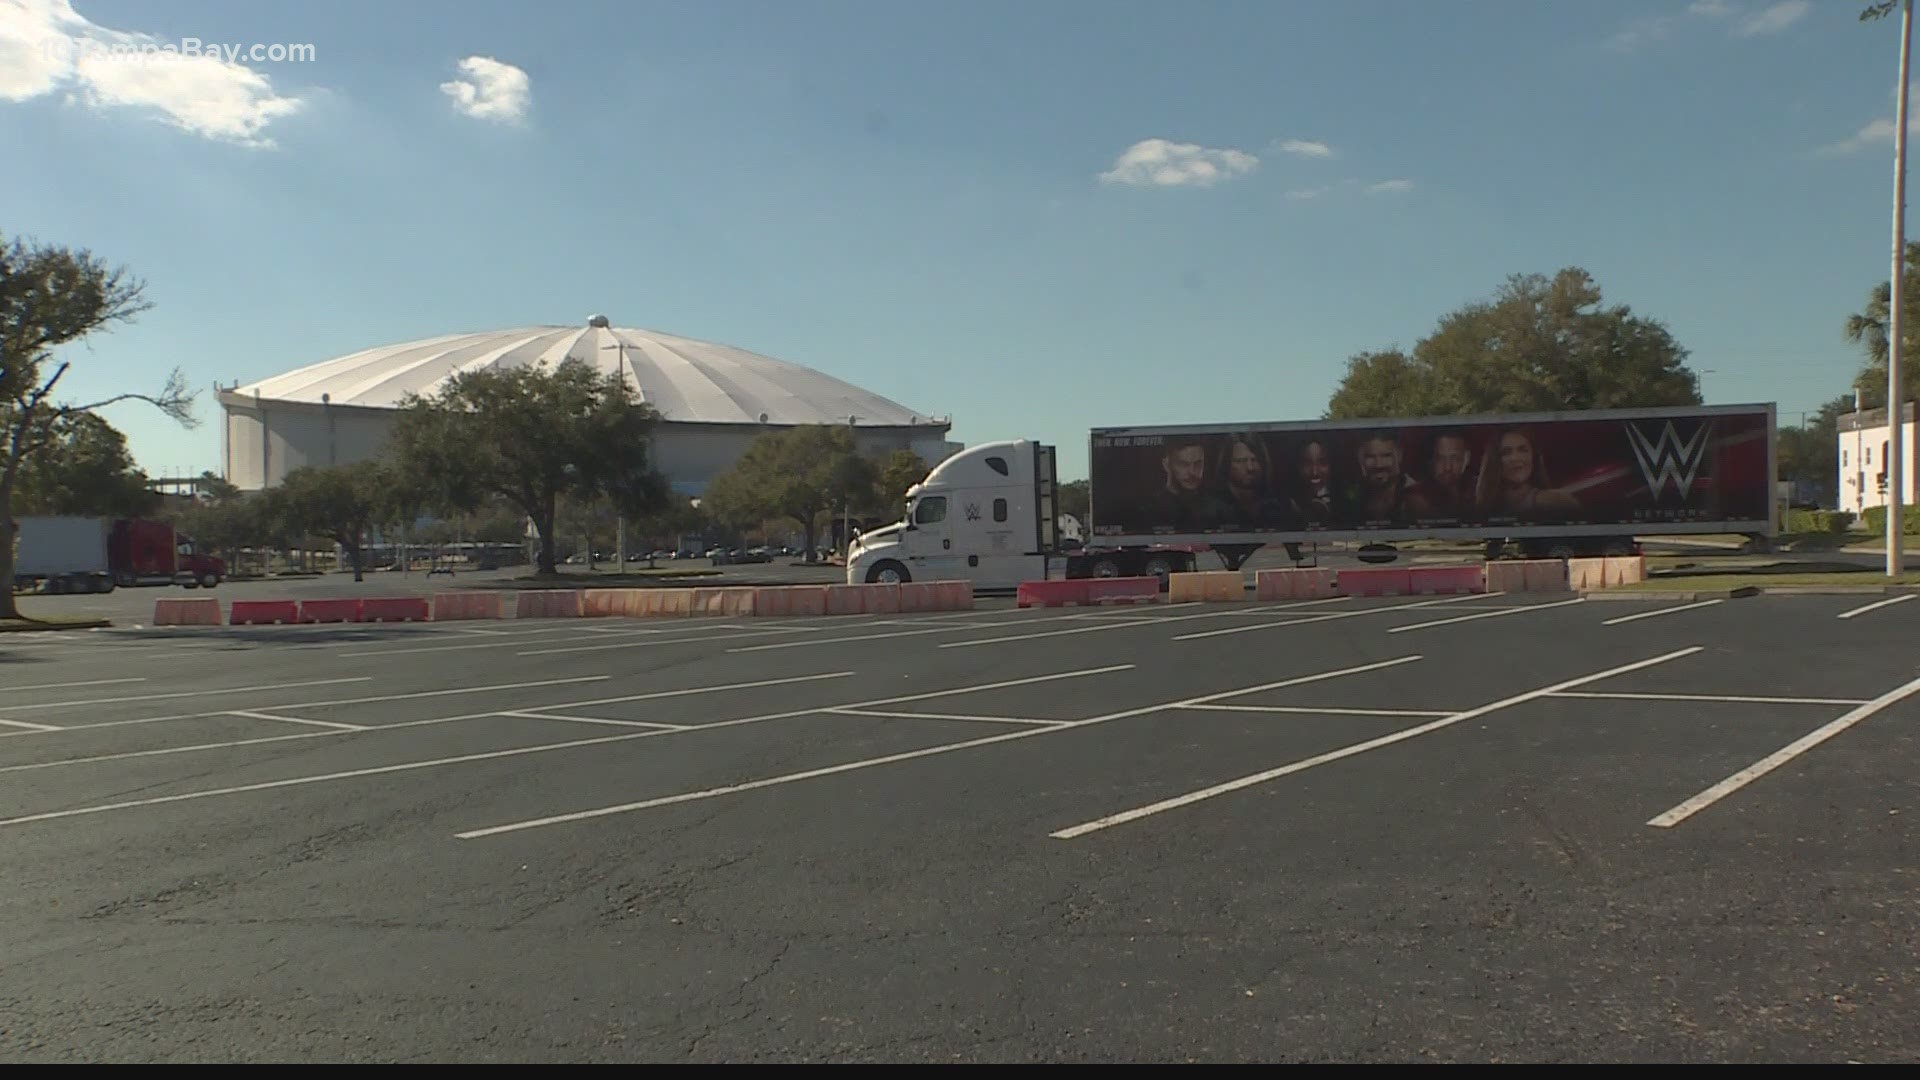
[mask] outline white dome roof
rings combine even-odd
[[[668,420],[677,422],[798,424],[845,423],[854,416],[860,426],[946,426],[942,422],[815,370],[728,346],[639,329],[610,327],[601,315],[582,327],[541,326],[450,335],[369,349],[236,388],[233,394],[282,401],[349,406],[396,407],[408,392],[431,396],[456,372],[527,365],[554,366],[571,355],[610,375],[624,362],[642,397]]]

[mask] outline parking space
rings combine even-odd
[[[589,1058],[987,1057],[1272,1058],[1277,1036],[1314,1058],[1403,1058],[1428,1045],[1445,1057],[1559,1058],[1558,1034],[1578,1027],[1596,1056],[1697,1056],[1706,1029],[1722,1057],[1838,1060],[1910,1054],[1914,972],[1767,928],[1818,923],[1817,881],[1847,882],[1832,918],[1860,918],[1874,941],[1920,930],[1906,878],[1920,666],[1906,654],[1920,606],[1845,596],[1609,601],[1518,595],[974,612],[802,620],[533,620],[484,626],[300,627],[103,633],[0,650],[0,845],[14,886],[0,907],[10,967],[54,1058],[107,1030],[59,1009],[103,996],[134,1012],[170,993],[208,1000],[244,995],[345,1027],[453,981],[471,989],[456,1021],[393,1035],[458,1057],[491,1038],[486,1057],[538,1054],[559,1039]],[[1419,1019],[1396,1036],[1324,1018],[1327,1007],[1382,1009]],[[232,1038],[231,1019],[200,1018],[170,1028],[165,1056],[202,1037]],[[1768,943],[1696,923],[1701,906],[1741,916]],[[1551,1014],[1506,1018],[1523,988],[1555,996]],[[330,1005],[299,997],[273,964],[293,965]],[[540,1042],[517,1019],[538,1006],[555,1026]],[[1130,1026],[1152,1015],[1178,1021],[1147,1043]],[[1857,1007],[1842,1015],[1820,1006],[1843,983]],[[551,994],[600,1002],[550,1013]],[[106,979],[137,954],[141,975]],[[326,1056],[319,1038],[289,1056]]]

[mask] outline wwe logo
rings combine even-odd
[[[1705,456],[1705,451],[1712,424],[1703,422],[1690,439],[1682,441],[1670,421],[1666,424],[1657,438],[1651,440],[1638,428],[1630,424],[1626,429],[1643,477],[1656,498],[1670,481],[1682,499],[1688,495]]]

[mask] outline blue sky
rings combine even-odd
[[[136,406],[110,412],[152,473],[219,469],[218,407],[209,391],[360,349],[457,330],[583,322],[587,316],[737,345],[819,368],[926,412],[952,415],[958,440],[1031,436],[1060,444],[1062,478],[1084,475],[1087,428],[1098,425],[1303,419],[1317,416],[1354,351],[1414,344],[1448,310],[1491,293],[1508,274],[1585,266],[1613,301],[1668,323],[1715,402],[1776,401],[1786,422],[1845,390],[1858,361],[1840,326],[1888,271],[1897,22],[1858,23],[1863,0],[1245,2],[683,3],[344,2],[321,4],[112,0],[39,0],[0,0],[0,141],[14,165],[0,171],[0,232],[86,248],[146,279],[154,310],[69,352],[73,397],[157,386],[176,364],[203,393],[191,432]],[[34,45],[51,29],[70,38],[313,45],[312,62],[78,63]]]

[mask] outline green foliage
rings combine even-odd
[[[443,510],[473,510],[491,495],[509,501],[531,519],[541,540],[539,572],[556,573],[556,517],[562,496],[587,500],[602,496],[630,519],[661,510],[671,498],[666,479],[649,466],[648,437],[659,416],[620,374],[602,377],[588,364],[571,357],[550,369],[529,366],[458,373],[432,398],[409,395],[394,426],[393,449],[398,473],[427,492],[425,504]]]
[[[1802,425],[1782,425],[1777,432],[1776,456],[1778,471],[1776,479],[1809,485],[1820,503],[1830,505],[1837,501],[1838,451],[1838,418],[1852,410],[1851,398],[1836,398],[1824,404]]]
[[[157,511],[163,499],[148,487],[146,475],[134,463],[123,434],[102,418],[92,413],[75,413],[55,421],[46,448],[24,460],[14,485],[12,511],[16,515],[72,515],[122,517],[144,517]]]
[[[813,558],[816,521],[823,512],[850,502],[859,503],[870,499],[882,470],[858,454],[850,430],[836,425],[809,425],[763,434],[754,440],[730,470],[711,481],[701,504],[720,523],[746,527],[770,518],[791,518],[803,528],[808,560]]]
[[[883,515],[902,511],[907,490],[924,479],[930,469],[919,455],[910,450],[896,450],[878,467],[874,485],[876,509]]]
[[[1850,530],[1855,518],[1851,512],[1841,511],[1793,509],[1788,511],[1785,531],[1797,534],[1819,534],[1842,535]]]
[[[1862,514],[1864,529],[1876,535],[1884,535],[1887,527],[1887,509],[1883,506],[1866,508]],[[1902,506],[1902,535],[1913,535],[1920,534],[1920,507],[1912,506]]]
[[[1887,402],[1891,293],[1890,283],[1884,280],[1872,290],[1862,311],[1847,317],[1843,329],[1846,340],[1860,347],[1864,356],[1854,381],[1866,409],[1884,408]],[[1904,254],[1902,310],[1902,375],[1903,397],[1912,400],[1920,388],[1920,334],[1920,242],[1908,242]]]
[[[1685,367],[1686,353],[1659,322],[1635,314],[1625,305],[1603,307],[1601,289],[1583,269],[1567,268],[1553,276],[1521,275],[1511,276],[1491,300],[1472,302],[1442,318],[1432,334],[1418,342],[1410,354],[1395,350],[1355,355],[1329,403],[1327,419],[1549,411],[1700,404],[1697,378]]]
[[[0,582],[11,582],[13,569],[15,494],[24,471],[39,465],[58,444],[59,432],[74,430],[75,418],[123,400],[144,400],[185,425],[192,426],[191,397],[177,368],[157,394],[126,392],[89,403],[61,403],[54,395],[70,364],[54,362],[54,351],[115,323],[129,320],[150,306],[142,297],[143,286],[118,269],[107,267],[88,252],[34,244],[0,235],[0,425],[0,563]],[[11,589],[0,588],[0,619],[18,614]]]
[[[1091,503],[1090,490],[1090,481],[1082,479],[1059,484],[1056,495],[1056,513],[1072,516],[1084,526],[1090,526]]]
[[[362,545],[374,527],[395,520],[399,514],[401,485],[389,467],[374,460],[339,466],[325,467],[305,466],[289,471],[278,488],[279,497],[267,507],[280,518],[281,531],[327,537],[342,545],[350,558],[356,583],[362,580]]]

